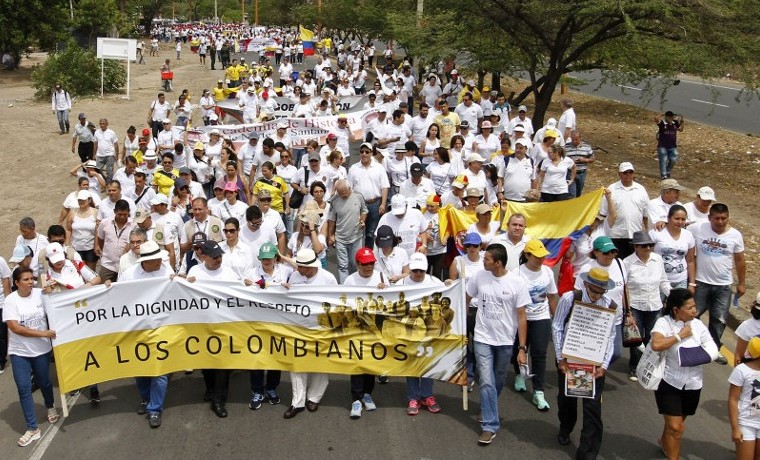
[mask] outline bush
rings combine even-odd
[[[36,89],[35,96],[38,100],[49,99],[56,82],[60,83],[64,89],[68,91],[72,97],[96,95],[100,94],[100,86],[101,64],[92,50],[81,48],[71,40],[64,50],[50,54],[44,64],[36,66],[32,73],[32,86]],[[120,61],[110,60],[105,60],[104,67],[104,93],[119,92],[126,84],[126,70]]]

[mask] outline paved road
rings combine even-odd
[[[573,86],[574,90],[612,100],[646,107],[652,110],[663,112],[667,110],[684,115],[687,123],[691,120],[742,133],[760,133],[760,127],[755,116],[759,103],[756,97],[748,103],[743,96],[737,101],[740,91],[738,87],[713,84],[692,79],[682,79],[679,85],[670,87],[667,91],[664,102],[661,106],[659,95],[652,96],[645,93],[645,85],[619,85],[605,84],[599,87],[601,75],[600,71],[570,73],[571,77],[587,81],[587,85]]]

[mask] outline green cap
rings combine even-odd
[[[273,259],[277,257],[278,251],[275,245],[269,242],[267,242],[260,246],[258,257],[260,259]]]
[[[602,252],[608,252],[613,250],[617,250],[614,244],[610,238],[606,236],[600,236],[595,239],[593,243],[593,249],[598,250]]]

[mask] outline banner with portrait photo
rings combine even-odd
[[[157,376],[187,369],[277,369],[285,371],[428,377],[461,385],[466,385],[465,356],[466,309],[463,284],[459,282],[449,287],[421,287],[405,286],[369,291],[365,288],[338,286],[293,286],[289,290],[279,286],[262,288],[234,283],[211,281],[188,282],[181,278],[113,283],[109,289],[104,286],[74,290],[46,296],[45,305],[51,328],[58,334],[53,344],[59,383],[62,393],[104,381],[139,376]]]

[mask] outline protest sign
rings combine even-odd
[[[568,361],[599,366],[603,363],[615,320],[615,310],[575,301],[567,327],[565,338],[562,348],[562,356]]]
[[[156,376],[186,369],[275,369],[300,372],[321,372],[341,374],[383,374],[399,376],[420,376],[465,385],[465,308],[462,282],[448,287],[396,287],[368,292],[366,288],[335,286],[294,286],[289,290],[279,286],[262,289],[229,282],[201,281],[190,283],[181,278],[114,283],[109,289],[104,286],[74,290],[46,296],[45,303],[51,328],[58,334],[53,342],[59,385],[63,393],[104,381],[137,376]]]

